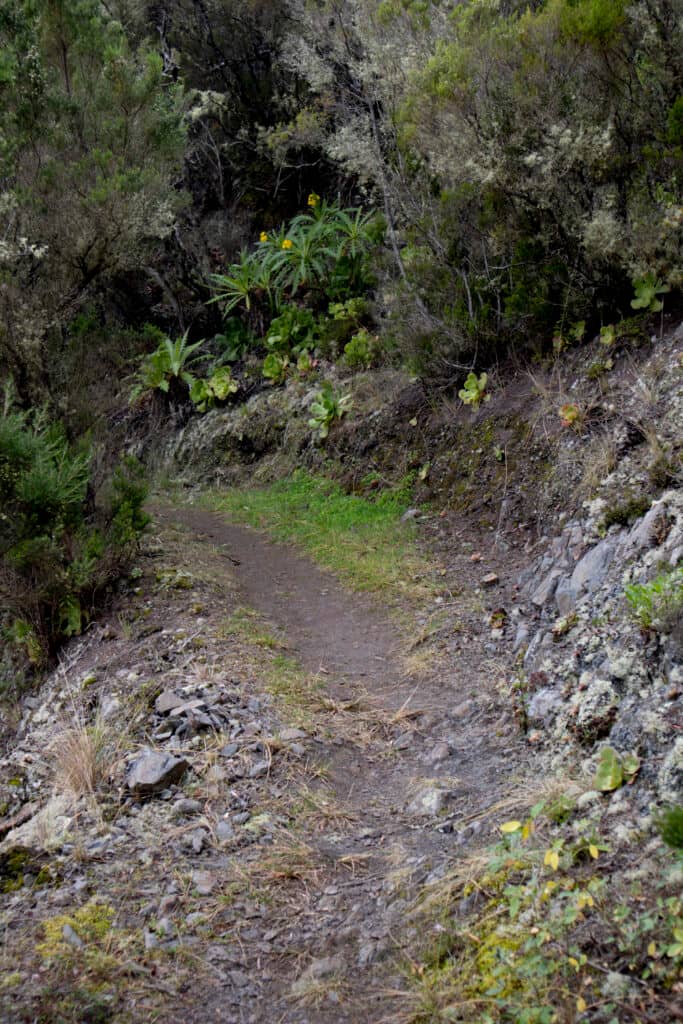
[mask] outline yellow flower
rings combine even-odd
[[[260,242],[264,243],[268,241],[269,236],[268,236],[267,232],[263,231],[260,234]]]
[[[313,192],[308,196],[307,203],[309,207],[315,207],[319,204],[320,200],[320,196]]]
[[[285,250],[289,250],[293,248],[293,243],[291,239],[286,238],[282,243],[282,249]]]

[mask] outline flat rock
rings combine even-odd
[[[612,543],[605,539],[586,552],[574,569],[571,579],[571,585],[577,594],[586,589],[590,592],[597,590],[601,584],[607,568],[611,562],[614,554],[614,547]]]
[[[149,795],[161,792],[168,786],[179,781],[190,765],[182,758],[177,758],[165,753],[148,750],[139,757],[128,772],[127,785],[133,792],[139,795]]]
[[[204,896],[210,895],[216,887],[217,881],[216,877],[212,872],[205,870],[196,870],[192,872],[192,882],[195,889],[199,895]]]
[[[316,982],[343,972],[344,968],[344,962],[341,956],[333,956],[313,960],[291,987],[292,995],[305,995],[312,985]]]
[[[285,742],[294,741],[307,738],[307,734],[304,730],[294,727],[288,727],[281,730],[279,734],[280,739]]]
[[[545,578],[534,591],[531,597],[532,603],[538,607],[543,607],[553,598],[561,574],[559,570],[553,569]]]
[[[438,816],[444,808],[448,794],[446,790],[435,786],[429,786],[421,790],[417,795],[409,804],[407,808],[407,813],[417,816]]]
[[[157,713],[161,714],[165,714],[181,706],[183,702],[182,698],[172,691],[164,691],[156,698],[154,707]]]

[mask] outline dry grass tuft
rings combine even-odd
[[[76,799],[84,797],[90,801],[96,802],[98,793],[114,774],[123,755],[123,737],[106,724],[98,713],[89,725],[85,720],[82,710],[77,708],[72,721],[60,723],[50,743],[48,751],[54,767],[54,787],[57,792],[65,793]]]

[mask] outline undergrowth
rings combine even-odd
[[[206,499],[211,506],[238,521],[266,529],[277,539],[298,544],[319,564],[335,573],[354,589],[378,592],[396,598],[424,589],[426,566],[415,547],[413,527],[399,520],[409,504],[409,485],[379,494],[374,500],[345,492],[338,484],[300,470],[288,478],[261,489],[248,490],[212,491]]]
[[[612,850],[613,833],[595,818],[577,818],[571,803],[558,814],[557,802],[536,804],[526,820],[501,823],[498,843],[471,859],[458,861],[451,873],[426,888],[416,912],[425,941],[420,954],[409,963],[410,977],[407,1020],[414,1024],[461,1021],[485,1024],[559,1024],[563,1022],[662,1022],[677,1019],[674,1008],[680,995],[683,964],[683,903],[680,897],[681,863],[651,835],[639,834],[626,849]]]

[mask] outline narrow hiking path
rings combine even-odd
[[[337,806],[337,826],[304,836],[328,861],[327,870],[307,887],[308,912],[304,923],[294,913],[289,936],[283,933],[268,969],[273,971],[246,1020],[299,1022],[392,1020],[387,993],[402,988],[395,961],[405,941],[406,913],[421,884],[446,872],[459,853],[489,840],[500,815],[496,807],[526,795],[527,752],[517,735],[512,717],[495,689],[504,665],[494,663],[481,632],[481,608],[466,595],[450,600],[450,611],[458,616],[456,631],[440,598],[442,645],[416,670],[407,656],[416,643],[405,614],[401,622],[375,597],[350,592],[291,547],[278,544],[254,529],[230,523],[217,514],[194,508],[166,508],[160,518],[190,532],[196,542],[209,544],[230,565],[242,601],[270,623],[290,656],[321,683],[328,736],[316,753],[316,762],[324,772],[325,787]],[[466,570],[467,553],[462,550],[462,565],[450,563],[449,575]],[[348,720],[361,725],[367,715],[369,728],[348,729]]]
[[[414,911],[427,885],[437,885],[494,838],[501,821],[523,814],[538,787],[509,702],[507,648],[495,639],[496,614],[514,601],[514,562],[486,547],[486,536],[451,539],[436,522],[419,569],[432,572],[430,587],[410,583],[403,598],[354,593],[297,551],[219,514],[160,498],[133,579],[110,611],[74,644],[28,707],[2,771],[34,793],[29,817],[6,840],[21,853],[22,877],[44,880],[6,893],[1,922],[11,940],[0,947],[0,971],[12,979],[0,1022],[115,1020],[125,1024],[158,1019],[176,1024],[376,1024],[427,1020],[408,975],[438,938],[443,904],[418,918]],[[130,772],[149,756],[183,760],[185,770],[141,792],[130,785]],[[66,926],[84,939],[76,950],[63,935]],[[97,774],[83,780],[81,763]]]

